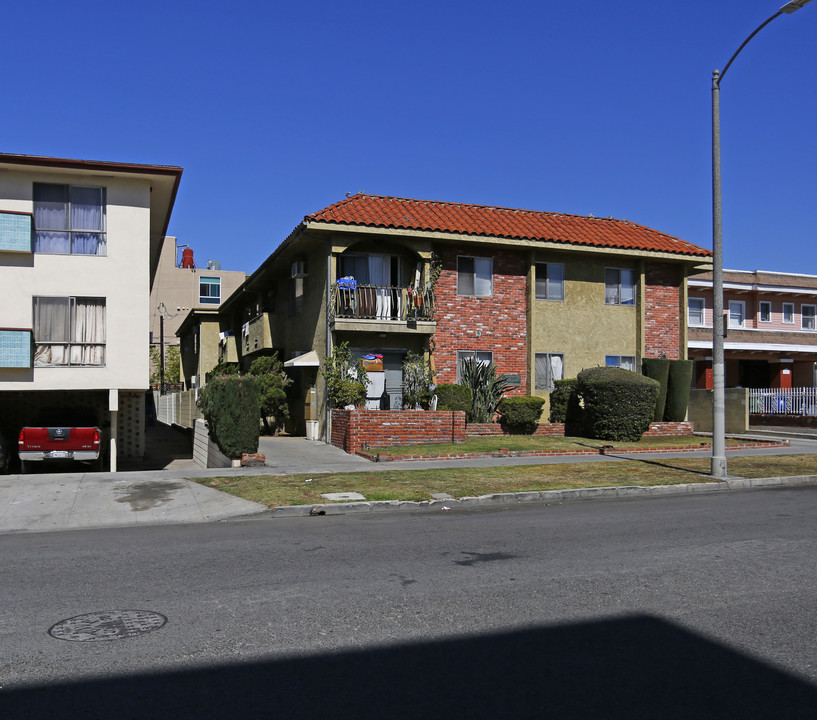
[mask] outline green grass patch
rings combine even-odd
[[[385,500],[421,501],[430,499],[433,493],[445,492],[456,498],[506,492],[516,492],[633,485],[650,486],[713,481],[709,476],[711,458],[664,459],[654,456],[632,461],[612,462],[569,463],[481,468],[456,468],[389,471],[377,469],[367,472],[280,476],[271,475],[195,478],[196,482],[270,507],[327,503],[320,494],[332,492],[360,492],[370,501]],[[768,477],[811,474],[817,472],[817,455],[772,455],[734,458],[728,460],[730,475],[746,477]]]
[[[440,455],[495,452],[501,449],[513,451],[558,451],[597,450],[603,446],[611,446],[618,450],[630,449],[706,447],[710,447],[710,440],[700,436],[649,437],[637,442],[607,441],[575,437],[555,437],[520,435],[504,435],[468,438],[464,443],[436,444],[371,448],[366,451],[373,454],[379,453],[386,456],[417,455]],[[727,439],[727,445],[738,445],[741,441]]]

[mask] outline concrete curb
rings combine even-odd
[[[678,495],[687,495],[769,487],[796,487],[817,485],[817,475],[761,478],[729,478],[722,482],[681,484],[658,486],[627,486],[502,493],[456,499],[423,501],[371,501],[276,507],[269,512],[274,517],[302,517],[318,515],[322,516],[397,511],[480,509],[540,504],[544,506],[580,500],[659,497]]]

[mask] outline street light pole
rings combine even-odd
[[[721,72],[714,70],[712,80],[712,136],[713,230],[713,346],[712,350],[713,366],[713,431],[711,469],[711,475],[716,478],[725,478],[727,474],[727,462],[725,454],[725,382],[724,337],[723,269],[720,137],[720,102],[719,97],[720,85],[730,65],[745,46],[757,33],[781,14],[791,14],[812,0],[791,0],[756,28],[743,42],[728,61]]]

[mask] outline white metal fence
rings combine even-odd
[[[776,389],[749,389],[749,414],[775,414],[805,416],[817,416],[817,388],[810,387],[808,388]]]

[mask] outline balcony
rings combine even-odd
[[[272,338],[269,313],[264,312],[242,325],[240,343],[242,350],[242,354],[247,355],[263,350],[268,350],[273,349]]]
[[[330,300],[330,317],[336,330],[342,330],[434,334],[436,327],[434,320],[434,295],[431,289],[416,291],[410,287],[367,285],[359,285],[351,278],[343,278],[332,285]]]

